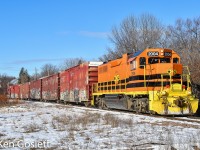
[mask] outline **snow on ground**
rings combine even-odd
[[[127,113],[102,110],[58,104],[49,103],[33,102],[29,101],[13,106],[0,108],[0,149],[8,148],[9,149],[35,149],[39,148],[44,149],[97,149],[156,149],[178,149],[183,150],[200,148],[200,124],[196,123],[191,123],[184,121],[176,121],[162,118],[132,114]]]

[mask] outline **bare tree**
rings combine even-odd
[[[42,77],[51,75],[56,73],[60,70],[57,68],[57,66],[50,64],[46,64],[41,67],[41,71],[40,76]]]
[[[6,95],[7,91],[7,86],[11,80],[15,79],[15,77],[9,76],[5,74],[0,74],[0,95]]]
[[[162,46],[161,41],[163,40],[163,36],[165,32],[164,27],[157,18],[152,15],[148,14],[144,14],[140,16],[139,21],[139,27],[140,31],[139,33],[140,37],[139,44],[141,45],[137,46],[141,49],[144,49],[148,47],[160,47]]]
[[[107,49],[108,53],[99,58],[100,60],[105,61],[115,59],[122,56],[122,54],[127,53],[135,52],[141,49],[144,49],[148,47],[161,47],[166,45],[165,42],[165,29],[164,27],[158,19],[152,15],[148,14],[144,14],[139,17],[131,16],[130,16],[123,20],[119,27],[114,26],[111,32],[111,36],[109,37],[110,41],[114,44],[114,48],[109,48]]]
[[[30,79],[31,81],[39,79],[41,76],[41,75],[37,68],[35,66],[35,72],[31,75]]]
[[[168,26],[168,37],[170,45],[171,48],[176,50],[180,55],[182,59],[182,62],[184,65],[188,65],[191,71],[191,75],[194,83],[200,84],[199,78],[200,74],[200,64],[198,63],[200,58],[200,17],[192,19],[190,19],[182,20],[184,19],[177,19],[177,20],[174,26]]]
[[[65,70],[69,68],[73,67],[86,61],[82,58],[67,58],[69,59],[65,59],[63,63],[62,63],[60,67],[61,69],[59,70]]]

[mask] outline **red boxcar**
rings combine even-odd
[[[9,94],[9,98],[15,99],[19,99],[20,97],[20,86],[18,85],[10,85],[8,90]]]
[[[31,81],[30,84],[30,99],[33,99],[40,100],[42,95],[41,96],[42,91],[41,93],[42,87],[42,79],[37,79],[39,80]]]
[[[98,80],[98,66],[102,64],[102,62],[87,62],[71,68],[64,71],[60,73],[60,100],[66,102],[84,102],[86,105],[92,98],[92,84],[97,82]]]
[[[12,92],[13,90],[12,91],[13,85],[9,85],[7,89],[8,94],[8,98],[13,98]]]
[[[21,84],[20,87],[20,98],[23,99],[29,99],[30,93],[30,84],[28,81],[27,83]]]
[[[59,91],[59,74],[60,73],[56,74],[42,78],[42,99],[46,101],[47,100],[59,100],[59,94],[60,96]]]

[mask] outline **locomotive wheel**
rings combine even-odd
[[[134,106],[136,113],[147,113],[148,111],[148,99],[138,99],[134,101]]]
[[[90,107],[91,105],[91,103],[89,102],[84,102],[84,104],[86,107]]]
[[[70,105],[70,102],[68,101],[64,101],[62,102],[66,105]]]
[[[150,111],[150,115],[156,115],[157,113],[155,111],[151,110]]]
[[[132,100],[133,99],[128,96],[123,97],[125,98],[124,101],[125,104],[124,104],[127,110],[132,111],[133,111],[133,106],[134,108],[133,104],[134,105]]]
[[[134,101],[134,106],[136,113],[139,113],[140,111],[140,105],[138,100]]]

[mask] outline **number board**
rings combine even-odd
[[[168,57],[172,56],[172,53],[170,52],[164,52],[164,56],[168,56]]]
[[[150,56],[159,56],[159,52],[155,51],[154,52],[152,51],[150,52],[148,52],[147,55]]]

